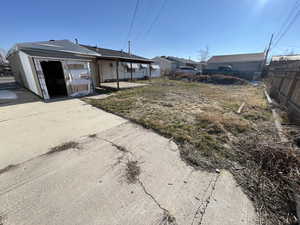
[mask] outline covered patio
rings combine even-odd
[[[130,82],[139,79],[151,79],[152,72],[153,68],[151,65],[154,61],[148,59],[122,51],[101,48],[92,46],[82,45],[84,47],[94,51],[100,54],[102,56],[97,57],[96,65],[97,71],[98,76],[96,80],[96,88],[109,89],[124,89],[144,86],[147,84],[141,84]]]

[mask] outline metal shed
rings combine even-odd
[[[17,82],[45,100],[55,98],[71,96],[80,96],[89,94],[93,92],[95,87],[93,79],[95,76],[94,60],[101,55],[98,53],[85,48],[66,40],[50,40],[52,41],[24,43],[16,44],[8,53],[7,57],[11,65],[13,73]]]

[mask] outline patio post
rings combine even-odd
[[[117,80],[117,89],[119,89],[119,60],[117,60],[116,62],[116,66]]]
[[[132,66],[132,62],[130,62],[130,68],[131,78],[131,82],[133,79],[133,75]]]
[[[149,80],[151,80],[151,62],[149,65]]]

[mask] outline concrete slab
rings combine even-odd
[[[11,105],[22,104],[31,102],[35,102],[40,101],[40,98],[35,95],[27,90],[26,90],[23,88],[19,88],[15,86],[11,85],[11,87],[8,87],[6,84],[2,89],[0,83],[0,107]],[[0,112],[1,112],[3,108],[0,108]]]
[[[133,124],[128,122],[97,133],[97,136],[85,136],[72,140],[79,143],[79,148],[38,156],[9,169],[0,175],[0,214],[5,225],[16,224],[34,225],[39,224],[63,225],[86,224],[104,225],[111,224],[117,225],[166,224],[198,224],[200,216],[205,224],[249,224],[254,225],[255,217],[254,209],[250,202],[235,184],[234,178],[225,171],[221,174],[198,171],[187,165],[180,159],[178,148],[175,143],[157,134]],[[135,183],[127,183],[126,178],[126,165],[129,160],[136,160],[142,172]],[[166,214],[175,217],[176,222],[170,223],[166,221]],[[213,199],[218,200],[212,204]]]
[[[16,164],[30,159],[47,152],[50,148],[59,144],[65,142],[78,138],[82,136],[102,131],[113,127],[127,121],[112,114],[111,114],[95,108],[78,99],[69,100],[46,103],[41,101],[29,103],[6,106],[0,108],[0,128],[1,132],[0,147],[0,169],[12,164]]]
[[[8,90],[0,90],[0,99],[17,99],[17,95],[14,91]]]
[[[227,225],[238,224],[242,225],[255,224],[256,216],[255,210],[252,204],[242,191],[240,187],[237,184],[231,173],[227,171],[222,171],[220,175],[216,179],[214,183],[214,187],[210,194],[210,196],[207,200],[206,208],[201,217],[201,223],[199,224],[208,225],[218,224]],[[226,214],[226,219],[223,218]]]
[[[142,87],[148,85],[148,84],[137,83],[121,81],[119,83],[119,88],[122,89],[134,88],[138,87]],[[104,88],[117,89],[117,82],[104,82],[106,83],[101,83],[101,88]]]

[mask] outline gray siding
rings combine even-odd
[[[232,69],[236,71],[245,72],[261,72],[263,64],[263,62],[259,61],[255,62],[238,62],[220,63],[208,63],[207,68],[210,69],[217,69],[221,66],[228,66],[228,65],[232,66]]]

